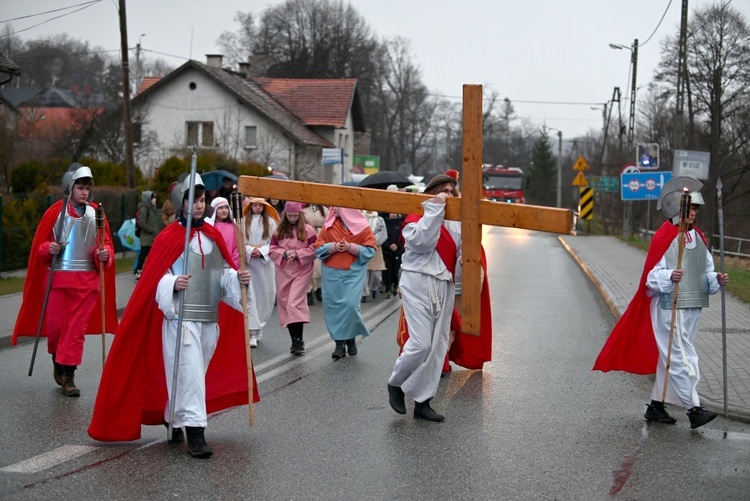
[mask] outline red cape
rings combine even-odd
[[[453,309],[450,328],[454,335],[454,339],[446,356],[444,371],[449,370],[449,360],[467,369],[482,369],[485,362],[491,361],[492,351],[492,326],[491,307],[487,271],[486,256],[482,247],[481,252],[481,264],[484,271],[484,277],[480,300],[480,336],[464,333],[461,326],[461,317],[457,310]],[[451,273],[455,272],[455,264],[457,251],[455,245],[451,247],[450,243],[455,243],[445,227],[441,227],[441,234],[436,249]],[[409,337],[408,326],[402,306],[397,331],[397,342],[402,349]],[[410,215],[404,220],[404,225],[418,220],[422,216]],[[453,266],[448,265],[453,262]]]
[[[679,228],[666,220],[653,236],[647,255],[637,291],[626,310],[611,332],[592,369],[605,372],[616,370],[642,375],[655,373],[658,360],[658,351],[651,321],[650,306],[652,298],[647,295],[646,279],[648,274],[660,260],[674,240],[678,236]],[[698,229],[694,228],[699,236],[705,241],[705,236]]]
[[[62,209],[63,200],[59,200],[46,211],[40,221],[32,241],[24,286],[22,303],[13,332],[11,342],[16,346],[18,337],[36,337],[40,317],[49,273],[48,264],[39,260],[37,256],[38,249],[44,242],[52,241],[53,227],[57,221]],[[109,250],[110,256],[110,264],[104,267],[105,283],[105,324],[106,332],[116,334],[118,327],[118,321],[116,301],[116,268],[114,264],[114,252],[109,225],[105,217],[105,248]],[[85,333],[102,335],[101,302],[100,294],[95,306],[91,313]],[[41,336],[47,337],[46,322],[42,324]],[[95,210],[99,205],[91,201],[91,205]]]
[[[102,441],[127,441],[139,439],[141,435],[141,425],[159,425],[163,423],[165,408],[169,405],[162,349],[162,328],[163,314],[158,308],[155,298],[158,282],[184,250],[185,228],[178,222],[174,222],[158,234],[144,266],[143,272],[124,313],[120,326],[120,334],[116,336],[105,365],[88,433],[92,438]],[[221,302],[219,309],[220,334],[217,348],[206,373],[206,396],[207,412],[212,413],[230,407],[248,404],[248,387],[243,314]],[[234,266],[221,234],[212,226],[206,223],[199,229],[218,246],[227,263]],[[253,370],[253,402],[259,402],[259,396]]]

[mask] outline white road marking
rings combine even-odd
[[[1,468],[0,471],[12,473],[35,473],[50,468],[98,449],[98,447],[73,445],[66,445],[45,453],[11,465]]]

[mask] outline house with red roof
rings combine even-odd
[[[195,146],[213,149],[240,161],[255,161],[286,174],[293,179],[339,184],[350,180],[355,142],[365,129],[356,79],[286,79],[248,76],[248,64],[243,64],[235,71],[222,67],[222,56],[208,55],[206,63],[190,60],[163,78],[145,78],[132,102],[138,164],[147,176],[170,155],[182,155]],[[323,149],[340,149],[342,163],[323,165]]]

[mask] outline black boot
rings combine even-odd
[[[291,353],[298,356],[304,355],[305,351],[304,340],[300,337],[296,337],[298,338],[293,338],[292,342]]]
[[[315,297],[317,300],[317,301],[322,303],[322,290],[321,288],[317,288],[315,292]]]
[[[644,415],[645,419],[649,421],[655,421],[668,424],[676,424],[676,419],[670,416],[666,410],[664,404],[660,401],[652,400],[650,404],[647,407],[646,413]]]
[[[307,293],[307,303],[308,305],[312,305],[315,303],[313,293],[312,291],[311,291]]]
[[[414,418],[427,420],[429,421],[440,422],[444,421],[444,416],[439,414],[431,408],[429,403],[430,399],[423,402],[415,402],[414,414]]]
[[[698,406],[690,409],[687,414],[689,418],[691,430],[704,425],[711,421],[717,417],[717,413],[711,412]]]
[[[348,354],[351,356],[355,356],[358,354],[358,350],[356,342],[356,337],[345,341],[347,349]]]
[[[184,442],[185,437],[182,428],[178,427],[173,427],[172,432],[172,438],[167,440],[170,443],[180,443]],[[167,422],[164,422],[164,426],[168,429],[169,425]]]
[[[202,459],[208,458],[212,456],[212,450],[208,445],[205,440],[203,427],[190,427],[186,426],[185,429],[187,434],[188,444],[188,452],[192,457]]]
[[[61,390],[63,395],[71,397],[76,397],[80,396],[80,390],[75,386],[74,377],[74,373],[77,367],[78,366],[71,366],[63,365],[63,375],[62,386]]]
[[[345,357],[346,355],[346,342],[344,341],[335,341],[335,345],[336,345],[334,352],[332,354],[332,358],[335,359],[340,359]]]
[[[53,375],[54,381],[60,386],[64,385],[63,384],[64,370],[62,365],[56,362],[55,354],[52,354],[53,364]]]
[[[404,397],[404,393],[400,387],[388,384],[389,403],[394,411],[400,414],[405,414],[406,412]]]

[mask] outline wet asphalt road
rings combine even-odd
[[[447,417],[441,425],[413,420],[409,402],[406,417],[395,414],[388,405],[385,384],[396,356],[394,300],[379,299],[363,306],[373,335],[360,343],[360,354],[334,362],[329,356],[334,346],[325,333],[321,305],[312,306],[313,321],[306,329],[307,356],[293,359],[288,353],[289,339],[274,320],[254,354],[262,401],[257,405],[255,427],[248,428],[247,406],[211,416],[206,438],[216,454],[205,462],[189,458],[181,446],[166,446],[164,430],[146,426],[141,441],[108,445],[92,441],[86,433],[101,366],[99,339],[88,339],[84,364],[76,377],[84,395],[79,399],[64,398],[56,392],[44,346],[32,378],[26,376],[32,345],[0,351],[0,418],[4,424],[0,439],[0,499],[182,499],[610,499],[744,499],[750,491],[750,431],[748,425],[720,418],[699,430],[691,431],[683,411],[671,408],[678,425],[646,425],[642,417],[652,382],[650,377],[589,371],[613,323],[609,310],[554,235],[499,228],[485,228],[484,243],[488,258],[494,329],[493,362],[480,372],[456,369],[441,384],[433,406]]]

